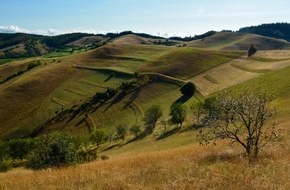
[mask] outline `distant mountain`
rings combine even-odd
[[[0,33],[0,58],[15,58],[35,56],[43,55],[43,54],[54,51],[62,50],[68,47],[83,47],[88,46],[97,47],[115,39],[119,38],[124,36],[133,35],[137,36],[141,38],[156,39],[160,40],[165,38],[143,33],[135,33],[131,31],[125,31],[118,33],[108,33],[105,35],[101,34],[93,35],[95,34],[79,33],[74,33],[66,34],[55,36],[46,36],[30,34],[20,33],[9,34],[5,33]]]
[[[288,23],[274,23],[270,24],[263,24],[256,26],[245,27],[240,29],[239,32],[244,33],[251,33],[258,34],[264,36],[275,38],[282,39],[289,41],[290,41],[290,24]]]
[[[185,37],[181,38],[183,37],[171,37],[168,39],[172,40],[185,41],[189,42],[187,41],[191,41],[201,39],[214,35],[216,32],[217,31],[210,31],[203,34],[199,35],[192,36],[194,37],[191,36],[187,37]]]
[[[68,44],[81,39],[85,37],[100,37],[99,40],[100,42],[104,37],[101,35],[97,35],[82,33],[76,33],[66,34],[55,36],[46,36],[30,34],[20,33],[8,34],[4,33],[0,33],[0,58],[16,58],[23,57],[38,56],[53,51],[64,49],[69,46],[78,46],[76,45]],[[98,40],[95,40],[93,42],[97,44]]]

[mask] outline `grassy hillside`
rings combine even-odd
[[[233,32],[220,32],[208,37],[198,40],[193,41],[188,43],[188,46],[193,47],[207,48],[214,49],[232,51],[247,50],[250,46],[250,44],[254,44],[257,48],[259,50],[270,50],[289,49],[289,43],[284,40],[275,39],[275,38],[266,37],[254,34],[239,33]]]
[[[111,43],[90,51],[57,58],[39,58],[40,65],[18,76],[14,77],[0,85],[0,138],[38,135],[56,130],[75,133],[80,136],[98,130],[103,130],[109,133],[120,123],[128,128],[135,124],[141,125],[143,131],[142,118],[146,110],[153,104],[160,105],[163,111],[163,117],[157,124],[153,134],[138,138],[128,133],[124,141],[118,140],[102,144],[98,150],[98,155],[107,155],[110,159],[106,161],[98,161],[67,168],[36,171],[19,168],[0,175],[0,189],[173,189],[289,189],[289,167],[290,123],[289,118],[290,110],[288,106],[290,102],[290,51],[259,51],[253,58],[246,58],[239,52],[235,53],[215,50],[197,49],[189,47],[169,47],[135,43],[135,36],[124,36]],[[180,85],[167,76],[166,80],[155,76],[155,72],[195,82],[201,94],[206,96],[226,88],[236,92],[257,86],[267,90],[276,96],[275,104],[277,111],[278,128],[284,133],[281,142],[273,143],[260,153],[260,161],[255,165],[248,164],[242,150],[236,146],[230,147],[219,141],[217,146],[200,146],[196,137],[200,129],[193,125],[195,119],[189,107],[203,98],[200,94],[184,102],[179,91]],[[137,80],[135,72],[141,72],[140,78],[146,76],[143,72],[151,73],[148,77],[153,75],[155,79],[125,93],[118,89],[116,94],[109,99],[103,101],[93,102],[96,93],[104,93],[110,88],[117,88],[132,80]],[[170,106],[175,102],[182,102],[187,108],[188,115],[184,124],[181,128],[168,124],[166,130],[162,121],[168,120]],[[6,62],[0,66],[0,77],[12,70],[21,70],[35,59]],[[216,47],[222,44],[213,43]]]
[[[93,44],[97,44],[103,41],[107,41],[105,40],[109,39],[104,36],[84,36],[86,37],[82,37],[82,38],[69,43],[66,45],[72,46],[70,45],[75,46],[83,47]]]
[[[147,40],[149,39],[144,38],[131,34],[123,36],[117,38],[113,40],[114,43],[121,44],[149,44],[151,43]]]
[[[227,188],[244,190],[249,189],[289,189],[290,185],[289,180],[289,144],[290,146],[289,136],[290,132],[289,121],[284,121],[279,123],[279,127],[284,127],[284,132],[285,136],[280,142],[271,144],[261,153],[259,162],[254,165],[249,165],[238,147],[234,146],[229,146],[219,141],[216,146],[200,146],[196,141],[195,135],[198,130],[193,129],[189,126],[185,126],[178,132],[176,132],[165,138],[158,140],[158,136],[150,136],[142,140],[131,143],[121,142],[112,149],[106,150],[99,154],[106,154],[111,158],[106,161],[98,161],[73,167],[58,169],[53,169],[38,171],[33,171],[21,168],[0,175],[2,189],[48,189],[61,187],[63,189],[70,189],[74,188],[85,189],[114,189],[118,188],[131,189],[221,189]],[[281,112],[281,107],[285,115],[289,115],[290,111],[285,105],[290,105],[282,99],[289,101],[289,84],[285,81],[289,80],[290,66],[282,70],[271,72],[234,87],[233,90],[241,90],[246,87],[259,85],[273,92],[277,98],[276,104],[279,111],[278,118],[285,118]],[[106,149],[107,144],[102,148]],[[126,140],[130,140],[129,136]],[[17,183],[14,179],[17,178]]]
[[[229,61],[242,55],[241,53],[224,52],[204,50],[195,49],[191,48],[187,48],[183,47],[184,48],[176,48],[172,49],[151,62],[143,65],[139,68],[141,72],[155,72],[160,73],[179,78],[186,79],[190,78],[196,75],[212,68],[216,66]]]

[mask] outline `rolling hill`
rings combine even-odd
[[[289,49],[289,46],[290,47],[288,42],[284,40],[267,37],[262,36],[253,34],[230,32],[219,32],[209,37],[197,40],[192,41],[188,43],[188,46],[192,47],[201,48],[207,48],[221,50],[230,51],[234,51],[247,50],[250,46],[250,44],[254,44],[258,49],[259,50],[270,50]]]
[[[251,86],[258,85],[272,92],[276,96],[277,116],[279,128],[283,129],[285,137],[280,141],[273,144],[260,154],[260,162],[255,164],[254,167],[246,162],[240,149],[220,142],[215,146],[200,146],[194,137],[199,130],[191,128],[190,124],[184,126],[178,131],[168,128],[170,134],[160,139],[158,137],[163,134],[163,126],[159,125],[153,135],[137,141],[130,141],[132,137],[128,136],[125,141],[104,144],[99,148],[100,154],[107,154],[110,159],[105,161],[98,161],[67,168],[33,171],[22,168],[15,169],[5,174],[0,174],[1,188],[6,189],[35,189],[51,187],[62,187],[62,189],[70,189],[78,187],[82,189],[90,188],[109,189],[123,188],[128,189],[153,189],[163,188],[196,189],[219,189],[230,188],[243,190],[248,189],[261,189],[261,187],[268,189],[286,189],[290,186],[288,178],[289,170],[289,117],[290,110],[288,106],[290,101],[289,92],[289,76],[290,71],[289,62],[290,51],[263,51],[256,55],[265,59],[260,61],[246,59],[245,67],[249,68],[254,65],[260,69],[272,67],[274,70],[235,85],[230,89],[234,91],[240,91]],[[171,84],[153,83],[145,87],[135,101],[140,105],[148,105],[152,99],[163,105],[164,92],[169,98],[169,103],[178,97],[178,89]],[[104,112],[103,108],[99,108],[99,113],[92,114],[92,118],[102,124],[109,118],[102,119]],[[122,106],[123,102],[118,102],[113,109],[116,113]],[[220,65],[206,72],[220,72]],[[110,114],[105,113],[105,118]],[[284,67],[279,67],[285,63]]]
[[[204,38],[188,42],[174,41],[188,46],[168,45],[165,39],[143,34],[127,32],[120,34],[110,34],[103,36],[81,36],[74,38],[66,35],[60,44],[78,46],[84,49],[90,44],[99,43],[100,45],[83,51],[75,49],[64,49],[42,56],[17,59],[0,59],[0,139],[5,140],[17,138],[36,137],[56,131],[70,133],[82,140],[84,149],[97,150],[98,156],[107,155],[109,160],[100,160],[71,167],[34,171],[20,167],[6,173],[0,173],[0,189],[54,189],[55,187],[63,189],[228,189],[289,189],[289,160],[290,130],[289,126],[290,102],[290,53],[288,42],[252,34],[245,34],[230,32],[221,32],[212,34]],[[242,150],[235,145],[229,146],[225,143],[218,141],[216,146],[200,146],[197,137],[201,130],[200,126],[195,124],[196,117],[191,109],[201,101],[223,90],[238,91],[259,87],[268,91],[275,95],[274,105],[276,110],[275,122],[282,135],[281,139],[268,146],[260,153],[259,162],[254,165],[248,164]],[[128,131],[131,126],[138,125],[144,130],[143,119],[145,111],[153,105],[160,105],[163,115],[152,134],[136,137]],[[183,103],[188,114],[182,126],[178,127],[168,122],[171,105],[177,102]],[[114,138],[103,143],[99,147],[94,144],[85,145],[87,139],[96,131],[103,131]],[[184,98],[180,92],[180,86],[189,81],[196,85],[198,91],[190,98]],[[127,133],[124,140],[115,139],[117,125],[126,126]],[[258,47],[258,51],[253,57],[246,57],[246,51],[251,43]],[[15,165],[22,165],[20,160]]]
[[[150,40],[160,40],[156,38],[146,38],[131,33],[117,36],[110,42],[94,49],[59,57],[57,54],[34,59],[34,58],[15,61],[11,60],[0,66],[0,75],[2,79],[0,98],[4,100],[1,104],[0,122],[5,128],[0,129],[2,137],[29,136],[36,133],[45,133],[52,130],[67,130],[76,133],[89,133],[90,126],[98,126],[111,128],[116,125],[114,121],[118,118],[125,123],[140,123],[144,111],[155,102],[163,106],[162,95],[167,91],[172,91],[172,99],[168,102],[173,102],[179,98],[179,87],[185,80],[194,82],[202,95],[208,95],[218,90],[232,86],[267,73],[275,68],[280,69],[287,66],[289,57],[280,58],[281,55],[276,57],[273,53],[267,57],[266,52],[259,50],[258,54],[251,59],[243,58],[244,51],[237,51],[244,48],[249,41],[265,43],[266,38],[257,35],[221,32],[208,37],[204,41],[199,40],[191,42],[185,47],[168,46],[151,43]],[[61,122],[56,121],[60,114],[66,110],[72,112],[89,102],[98,93],[105,93],[108,88],[119,89],[122,83],[138,79],[138,73],[144,74],[153,79],[148,85],[141,88],[137,95],[132,92],[121,98],[119,102],[109,107],[106,103],[89,114],[90,119],[82,120],[85,112],[77,114],[71,119],[68,113]],[[92,36],[84,36],[78,40],[71,42],[80,45],[84,45],[95,40],[108,40],[102,37]],[[38,60],[40,66],[16,75],[15,73],[22,72],[34,60]],[[273,49],[275,44],[281,48],[287,42],[271,39],[269,43]],[[235,52],[224,51],[224,49],[231,49],[236,44]],[[165,114],[170,108],[164,105]],[[148,98],[148,104],[141,103]],[[109,119],[113,114],[115,119]],[[159,87],[161,92],[156,93]],[[287,49],[283,54],[287,54]]]

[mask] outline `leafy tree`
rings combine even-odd
[[[255,161],[261,148],[276,136],[275,129],[275,125],[268,122],[267,121],[274,116],[275,110],[270,105],[273,97],[265,92],[259,91],[251,91],[247,90],[238,94],[227,92],[220,95],[211,103],[211,114],[207,116],[211,121],[212,126],[207,129],[201,130],[199,136],[202,143],[207,143],[218,138],[224,139],[228,139],[230,144],[236,143],[242,146],[249,158],[249,162]]]
[[[152,133],[159,118],[161,118],[161,117],[163,113],[161,107],[157,105],[154,105],[149,108],[149,109],[145,111],[144,121],[146,128],[149,133]]]
[[[3,161],[8,159],[9,155],[9,147],[7,142],[4,142],[0,141],[0,162],[4,162]]]
[[[32,141],[29,139],[12,139],[14,140],[10,140],[8,144],[9,148],[9,154],[11,158],[15,160],[15,159],[19,159],[23,160],[24,158],[29,152],[32,148]]]
[[[78,142],[71,136],[67,134],[58,133],[54,133],[52,134],[46,135],[42,137],[36,141],[34,150],[33,150],[28,159],[28,167],[35,169],[38,169],[52,167],[57,167],[66,166],[74,164],[78,162],[78,155],[77,153],[79,146]]]
[[[176,103],[172,105],[170,109],[170,113],[169,115],[171,116],[170,121],[172,124],[176,124],[181,127],[184,121],[185,121],[186,116],[187,112],[186,114],[186,109],[183,107],[181,103]]]
[[[125,140],[125,136],[127,131],[127,129],[125,125],[120,124],[120,126],[119,124],[116,128],[117,137],[118,139],[122,139],[124,141]]]
[[[248,57],[250,57],[256,53],[257,52],[257,48],[253,45],[255,44],[251,44],[250,48],[248,50]]]
[[[104,131],[99,131],[100,130],[96,131],[96,132],[92,134],[90,138],[92,142],[96,143],[97,147],[99,147],[101,143],[105,141],[106,139],[106,133],[105,135]]]
[[[181,93],[185,96],[193,96],[196,90],[196,88],[195,84],[191,82],[187,82],[187,83],[183,85],[180,89]]]
[[[137,137],[141,130],[140,131],[140,126],[136,124],[134,125],[130,128],[130,132],[136,136],[134,137]]]

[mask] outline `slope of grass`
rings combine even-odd
[[[21,71],[25,70],[29,64],[37,61],[32,61],[28,59],[29,60],[20,60],[16,59],[14,62],[13,59],[8,59],[6,63],[6,64],[0,65],[0,82],[3,81],[8,78],[12,76]],[[4,64],[4,61],[3,62]]]
[[[212,51],[202,50],[190,48],[174,48],[161,56],[150,63],[140,66],[140,71],[145,72],[156,72],[179,78],[186,79],[190,78],[196,75],[212,68],[216,66],[229,61],[242,55],[239,53],[226,52]]]
[[[148,61],[150,61],[155,59],[165,52],[170,49],[170,47],[160,46],[149,45],[135,44],[125,44],[111,43],[96,49],[80,55],[76,55],[71,57],[71,61],[80,65],[92,67],[113,67],[133,72],[141,65]]]
[[[276,99],[274,102],[277,107],[277,110],[280,118],[281,116],[283,120],[289,120],[290,108],[288,105],[290,104],[290,83],[288,82],[290,79],[290,67],[287,67],[283,69],[278,71],[273,71],[264,75],[248,81],[237,86],[231,89],[235,90],[240,91],[246,88],[252,87],[253,88],[255,87],[263,89],[274,95]]]
[[[150,44],[150,42],[144,38],[131,34],[123,36],[117,38],[113,40],[114,43],[121,44]]]
[[[258,49],[259,50],[268,50],[285,49],[289,49],[289,43],[285,41],[253,34],[247,34],[231,32],[220,32],[208,37],[203,39],[192,41],[187,45],[193,47],[206,48],[224,50],[233,51],[246,50],[249,48],[250,44],[255,44],[255,45]]]
[[[246,67],[241,65],[235,64],[231,64],[232,66],[237,68],[248,72],[259,73],[266,73],[272,71],[269,69],[254,69]]]
[[[107,161],[100,161],[69,168],[38,171],[32,171],[21,169],[4,174],[0,174],[1,181],[0,186],[1,189],[53,189],[59,188],[64,189],[165,189],[236,189],[240,190],[255,189],[289,189],[290,185],[289,180],[289,161],[286,155],[290,153],[286,146],[275,146],[264,153],[260,162],[254,166],[248,165],[239,151],[235,151],[222,145],[210,148],[196,145],[192,145],[184,148],[149,153],[145,153],[135,156],[114,158]],[[289,145],[289,141],[287,141],[285,145]]]
[[[0,65],[1,65],[14,61],[16,59],[0,59]]]
[[[164,118],[168,118],[169,110],[171,105],[181,97],[179,90],[179,86],[177,85],[164,82],[156,82],[158,81],[148,84],[142,88],[127,95],[123,94],[118,95],[108,102],[102,105],[96,107],[87,112],[92,119],[97,124],[97,128],[103,130],[107,132],[114,131],[117,125],[123,124],[128,128],[135,124],[142,125],[142,121],[145,111],[151,106],[155,104],[159,105],[163,111]],[[86,133],[91,132],[87,130],[87,123],[82,119],[86,116],[84,113],[80,113],[72,119],[67,117],[63,122],[57,123],[47,127],[42,133],[52,130],[61,130],[70,131],[74,133],[80,134],[80,130],[81,131]],[[192,101],[198,101],[194,98],[191,98],[186,104],[190,105]],[[164,101],[164,95],[166,92],[166,101]],[[65,97],[62,98],[65,100]]]
[[[248,189],[290,189],[290,184],[289,180],[290,168],[289,156],[290,152],[289,130],[290,98],[290,66],[281,70],[264,73],[252,73],[254,78],[248,77],[247,81],[230,88],[231,90],[241,91],[246,88],[257,86],[267,90],[276,96],[274,103],[277,108],[277,119],[281,121],[277,127],[285,127],[285,135],[281,142],[271,144],[261,153],[260,160],[256,165],[249,165],[238,147],[229,147],[219,141],[217,146],[212,147],[198,146],[196,136],[197,130],[192,126],[191,115],[188,116],[188,120],[182,128],[177,130],[171,125],[165,134],[159,122],[157,128],[153,134],[137,141],[129,142],[133,137],[128,135],[125,141],[102,145],[99,154],[107,154],[111,159],[104,161],[99,161],[68,168],[33,171],[22,169],[13,170],[5,174],[0,174],[0,189],[7,189],[131,189]],[[140,92],[130,93],[120,100],[116,100],[103,105],[92,112],[88,113],[90,117],[97,127],[109,130],[117,124],[122,123],[128,126],[140,122],[144,111],[153,104],[159,104],[164,111],[164,119],[168,119],[169,106],[180,98],[179,86],[169,83],[155,81],[142,88]],[[75,73],[74,66],[71,72],[66,73],[72,80],[59,80],[59,84],[54,86],[53,96],[58,95],[59,99],[67,101],[74,96],[80,96],[75,93],[67,92],[62,89],[70,88],[80,92],[89,91],[97,85],[103,85],[108,73],[91,74],[99,71],[85,70],[80,74]],[[66,121],[51,128],[53,129],[74,130],[80,132],[85,132],[87,126],[73,126],[74,120],[69,123]],[[251,73],[231,66],[231,62],[216,67],[226,72],[226,67],[232,71],[241,71],[235,75],[244,76],[240,73]],[[226,86],[229,79],[222,81],[215,75],[207,73],[211,78],[205,80],[213,79]],[[46,70],[56,72],[54,78],[65,72],[59,65],[58,70]],[[112,79],[112,85],[120,84],[122,79]],[[184,104],[189,105],[197,100],[193,98]],[[73,79],[84,81],[78,85]],[[30,85],[26,86],[18,90],[22,91]],[[21,101],[28,101],[24,97]],[[65,93],[72,93],[66,96]],[[180,59],[179,54],[176,59]],[[5,100],[10,100],[7,96]],[[50,76],[46,75],[46,79]],[[212,92],[222,89],[220,88]]]

